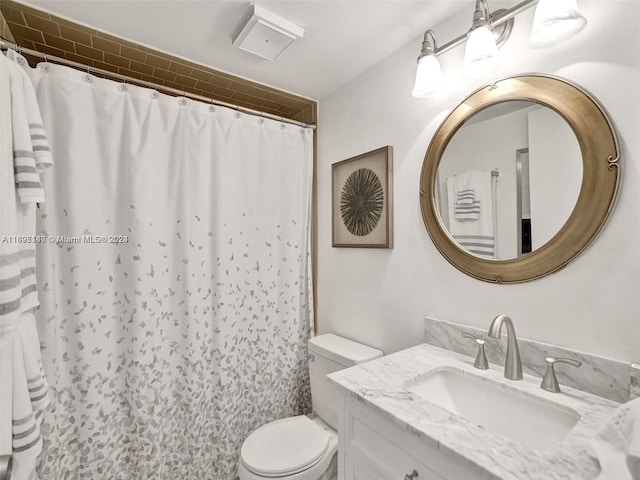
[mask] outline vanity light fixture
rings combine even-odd
[[[437,44],[435,34],[432,30],[427,30],[424,35],[421,52],[418,61],[416,75],[416,79],[412,93],[413,97],[425,97],[437,91],[442,85],[444,81],[442,70],[440,64],[435,55],[435,51]],[[430,41],[429,37],[432,37],[433,45]]]
[[[586,26],[587,20],[579,11],[576,0],[525,0],[509,9],[500,9],[490,13],[487,0],[476,0],[473,22],[469,31],[441,46],[437,46],[435,33],[429,29],[425,33],[416,73],[416,80],[412,92],[414,97],[426,97],[436,92],[443,83],[443,74],[437,57],[449,50],[465,42],[464,74],[474,75],[496,68],[500,61],[499,49],[508,39],[512,30],[515,16],[537,5],[530,41],[531,48],[544,48],[568,39],[579,32]]]
[[[463,69],[465,74],[473,76],[486,71],[494,70],[499,64],[499,55],[498,47],[491,23],[491,18],[486,0],[477,0],[474,14],[472,27],[469,31],[465,48],[464,65]]]
[[[569,38],[581,31],[587,25],[587,20],[579,11],[576,0],[540,0],[535,12],[534,20],[529,44],[531,48],[544,48]]]

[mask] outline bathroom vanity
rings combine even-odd
[[[502,366],[490,365],[488,370],[475,369],[472,358],[427,344],[422,344],[328,376],[329,380],[339,387],[341,402],[339,460],[339,480],[396,480],[546,479],[594,479],[599,474],[599,465],[589,441],[620,404],[563,385],[560,394],[540,389],[541,379],[527,374],[519,381],[505,380]]]

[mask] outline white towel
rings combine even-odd
[[[596,453],[602,470],[597,480],[640,480],[640,398],[636,398],[619,407],[607,423],[603,425],[591,442]]]
[[[24,85],[22,69],[17,67],[13,62],[9,62],[11,87],[12,141],[15,187],[19,201],[16,207],[17,234],[26,240],[35,234],[35,203],[41,203],[45,200],[39,172],[34,155],[34,148],[31,138],[29,117],[26,104],[26,94],[31,90],[29,85]],[[20,311],[24,312],[38,306],[35,270],[35,243],[27,240],[18,243],[19,251],[21,296],[20,301]]]
[[[13,360],[14,364],[13,377],[13,455],[17,461],[27,458],[34,458],[41,452],[42,442],[40,431],[44,410],[49,404],[49,398],[47,392],[48,387],[44,374],[41,361],[40,348],[35,321],[35,316],[31,313],[25,313],[18,323],[13,344]]]
[[[21,203],[36,202],[44,202],[44,193],[35,159],[29,127],[25,97],[26,93],[23,84],[22,76],[24,72],[15,65],[10,63],[12,129],[14,166],[15,172],[16,190]]]
[[[449,231],[453,238],[461,247],[469,252],[479,256],[491,258],[495,258],[495,243],[492,180],[491,171],[469,171],[462,174],[447,178],[447,195],[449,226]],[[470,220],[470,216],[460,215],[457,212],[456,198],[459,187],[462,183],[458,181],[458,177],[465,177],[465,182],[473,183],[474,202],[478,202],[478,207],[473,215],[477,214],[477,218]]]
[[[0,444],[0,454],[7,455],[12,454],[12,400],[11,389],[5,386],[12,384],[12,348],[5,334],[14,329],[19,318],[20,280],[19,252],[17,244],[2,240],[5,235],[14,233],[17,229],[16,216],[16,201],[13,162],[11,121],[10,76],[8,62],[0,54],[0,238],[0,287],[0,375]]]
[[[33,84],[25,68],[29,69],[27,60],[22,56],[12,50],[7,50],[7,58],[16,63],[20,67],[12,69],[20,76],[22,84],[22,98],[27,116],[32,149],[36,166],[39,172],[41,172],[53,164],[50,147],[47,139]]]
[[[480,216],[480,196],[476,193],[480,187],[480,182],[482,182],[482,172],[470,170],[454,176],[453,184],[455,195],[455,218],[458,220],[478,220]]]
[[[44,194],[39,175],[39,169],[51,164],[51,157],[46,138],[42,132],[42,122],[32,88],[24,71],[13,62],[0,55],[0,70],[2,77],[0,84],[2,99],[0,103],[2,110],[2,137],[0,150],[0,231],[2,235],[0,239],[0,320],[12,324],[17,321],[22,313],[38,306],[35,273],[35,242],[28,241],[35,233],[35,202],[44,202]],[[29,123],[34,125],[33,134]],[[39,128],[35,127],[39,120]],[[39,152],[35,156],[34,149]]]
[[[44,193],[39,174],[41,169],[51,164],[51,156],[32,86],[25,72],[15,63],[0,55],[0,310],[0,384],[12,387],[0,389],[0,453],[13,455],[15,463],[12,479],[23,480],[33,478],[35,461],[42,448],[40,429],[43,411],[49,402],[47,387],[42,368],[39,341],[32,311],[38,304],[35,271],[35,242],[29,240],[35,233],[35,216],[36,202],[44,202]]]

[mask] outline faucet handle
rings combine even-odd
[[[557,393],[561,391],[559,386],[555,372],[554,367],[556,363],[566,363],[571,365],[575,367],[581,367],[582,362],[576,360],[565,358],[546,357],[546,361],[547,367],[543,379],[541,383],[541,388],[548,391],[552,392]]]
[[[476,343],[478,347],[478,349],[474,364],[475,369],[476,368],[485,370],[489,368],[484,348],[485,342],[484,340],[470,333],[462,332],[462,336],[464,337],[473,339]]]

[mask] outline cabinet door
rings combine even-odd
[[[368,465],[362,462],[354,461],[351,466],[350,473],[352,474],[348,478],[351,480],[389,480],[387,476],[385,476]]]
[[[404,480],[406,476],[416,472],[415,480],[475,480],[481,477],[478,473],[468,470],[466,466],[439,451],[438,447],[402,428],[353,399],[348,399],[346,403],[346,416],[344,424],[343,441],[346,463],[350,463],[351,477],[346,475],[347,479],[355,479],[357,471],[364,472],[365,470],[371,472],[371,479]]]

